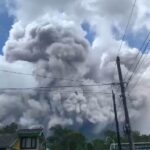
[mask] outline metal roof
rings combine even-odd
[[[43,129],[41,128],[37,128],[33,129],[19,129],[17,132],[19,136],[39,136],[43,133]]]
[[[7,148],[13,144],[11,143],[14,143],[17,137],[17,135],[15,134],[0,134],[0,148]]]

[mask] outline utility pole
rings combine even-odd
[[[121,145],[120,135],[119,126],[118,119],[116,106],[115,95],[112,89],[112,96],[114,109],[115,118],[116,126],[117,135],[118,145],[119,150],[122,150]]]
[[[131,129],[129,117],[127,106],[126,98],[125,93],[124,83],[123,81],[121,68],[120,63],[120,59],[118,55],[116,59],[116,60],[118,72],[118,74],[120,82],[121,94],[123,102],[125,117],[125,122],[126,134],[128,135],[129,147],[130,150],[134,150],[134,146],[132,134]]]

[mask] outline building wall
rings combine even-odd
[[[37,138],[37,148],[36,149],[24,149],[26,150],[46,150],[46,148],[43,142],[43,141],[40,140],[40,138]],[[13,146],[12,147],[13,150],[25,150],[23,149],[21,149],[20,146],[20,139],[17,139]]]
[[[40,150],[40,145],[39,138],[37,138],[37,148],[35,149],[20,149],[23,150]]]
[[[21,140],[17,139],[12,148],[14,150],[20,150],[20,141]]]
[[[46,146],[45,139],[41,137],[39,139],[39,145],[38,146],[39,150],[46,150]]]

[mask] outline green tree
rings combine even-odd
[[[106,145],[104,140],[98,139],[96,139],[92,141],[93,149],[94,150],[106,150]]]
[[[85,149],[86,145],[85,147],[86,140],[85,138],[81,133],[77,132],[74,131],[69,129],[63,128],[60,126],[58,125],[50,129],[52,133],[52,135],[47,138],[48,143],[48,147],[52,150],[81,150]]]
[[[18,125],[17,124],[13,122],[13,123],[10,124],[2,127],[0,129],[0,133],[15,133],[17,131],[18,127]]]
[[[62,127],[58,125],[50,129],[52,133],[52,135],[47,138],[48,148],[49,146],[50,150],[107,150],[109,149],[111,144],[113,143],[117,143],[117,139],[116,132],[109,130],[106,131],[104,135],[103,139],[96,139],[89,141],[85,138],[85,136],[78,132],[65,128]],[[150,142],[150,135],[141,135],[138,131],[134,131],[133,134],[134,143],[135,142]],[[128,142],[127,137],[128,136],[122,135],[121,137],[121,141],[122,143],[126,143]]]
[[[86,144],[86,150],[94,150],[94,148],[93,144],[89,142],[89,143]]]

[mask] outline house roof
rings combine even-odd
[[[35,129],[21,129],[17,131],[18,135],[21,136],[39,136],[43,133],[43,129],[41,128],[37,128]]]
[[[17,135],[15,134],[0,134],[0,148],[7,148],[11,146],[15,141],[17,137]]]

